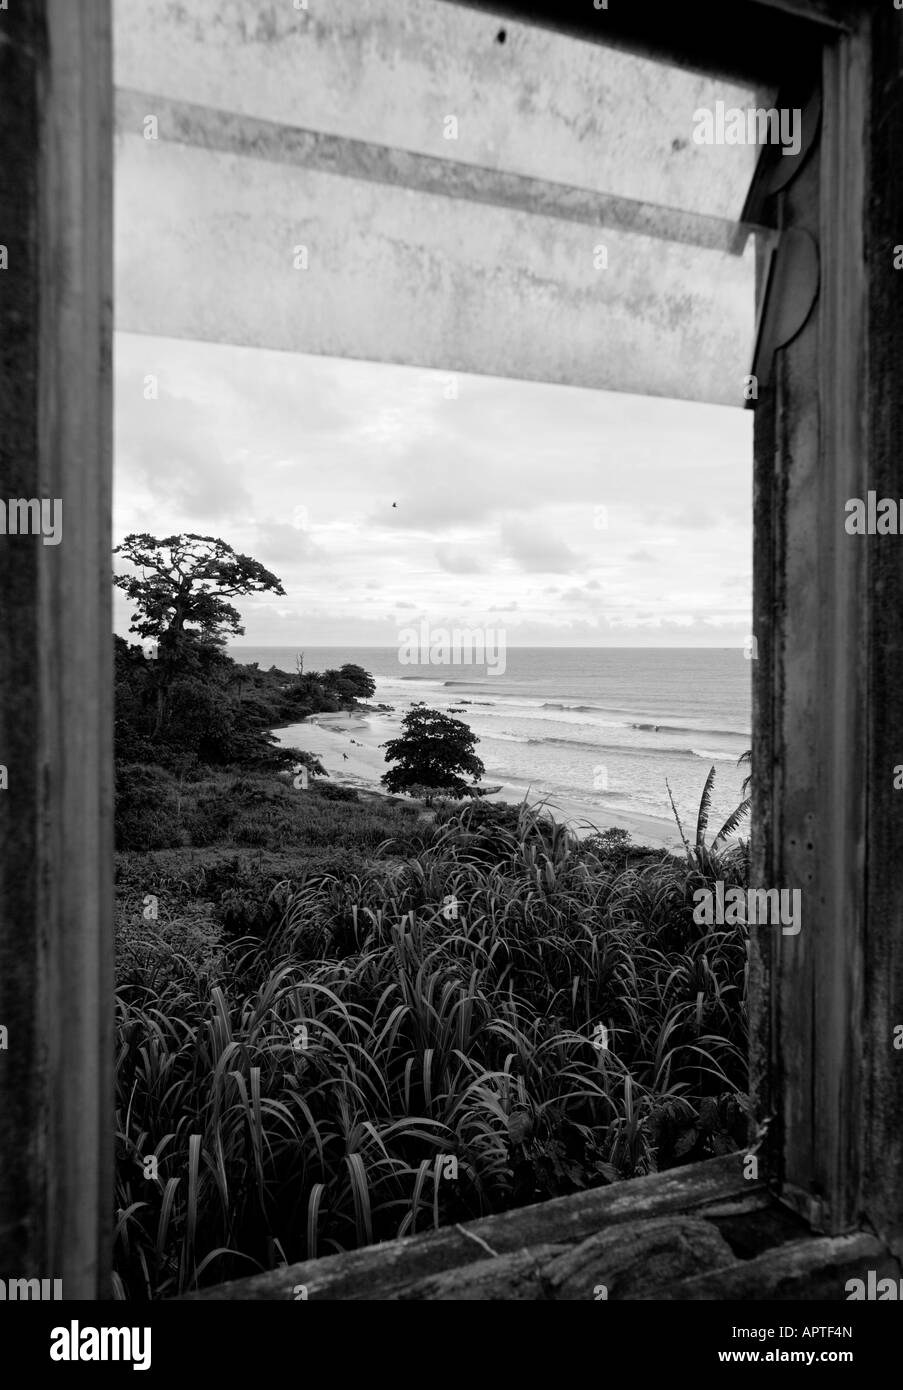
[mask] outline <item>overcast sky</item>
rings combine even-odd
[[[241,600],[247,645],[395,645],[399,628],[425,617],[435,626],[502,626],[511,645],[742,645],[750,627],[752,413],[739,409],[401,367],[121,334],[116,337],[116,538],[145,529],[157,536],[186,531],[214,534],[276,571],[287,594]],[[116,630],[127,633],[129,602],[116,590]],[[145,378],[158,377],[158,399],[145,399]]]

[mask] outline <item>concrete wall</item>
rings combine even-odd
[[[116,324],[123,330],[568,384],[743,405],[742,384],[752,353],[753,277],[751,249],[745,259],[712,251],[304,169],[120,134],[116,186],[117,268]],[[295,269],[294,247],[307,247],[308,269]],[[608,269],[596,268],[597,245],[606,246]]]
[[[115,73],[120,89],[117,155],[117,327],[125,330],[740,405],[753,347],[754,259],[727,253],[755,161],[752,147],[700,147],[692,142],[693,111],[717,99],[748,105],[756,93],[566,36],[430,0],[309,0],[307,11],[267,0],[239,4],[213,0],[117,0]],[[309,270],[293,270],[292,247],[308,247]],[[448,116],[458,119],[457,139],[444,139]]]
[[[307,10],[294,9],[291,0],[115,0],[115,80],[117,87],[138,89],[270,120],[435,155],[723,217],[737,217],[754,168],[756,150],[743,146],[704,147],[692,143],[693,111],[718,99],[746,107],[754,95],[749,87],[705,77],[536,27],[433,0],[307,0]],[[458,115],[458,140],[445,139],[442,124],[448,114]],[[602,33],[604,14],[596,11]]]

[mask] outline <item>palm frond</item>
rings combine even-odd
[[[745,764],[751,766],[752,749],[748,749],[740,755],[737,761],[737,767],[741,766]],[[741,790],[741,796],[746,797],[750,791],[752,780],[751,771],[744,779]]]
[[[745,797],[738,806],[731,814],[713,839],[712,844],[713,849],[717,843],[731,835],[743,818],[749,811],[751,802],[749,797]]]
[[[711,802],[712,791],[716,770],[713,764],[707,777],[700,800],[695,841],[697,848],[704,846]]]
[[[674,800],[668,781],[666,780],[666,787],[680,835],[688,855],[691,855],[691,847],[684,831]]]

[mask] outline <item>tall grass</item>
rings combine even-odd
[[[436,827],[431,841],[401,862],[388,845],[356,875],[318,874],[295,885],[265,936],[238,938],[204,959],[171,948],[167,971],[133,969],[117,998],[117,1209],[115,1261],[118,1294],[135,1299],[166,1297],[208,1283],[472,1217],[736,1148],[745,1135],[746,928],[695,925],[692,892],[715,881],[746,884],[742,846],[683,863],[668,856],[632,868],[579,845],[566,831],[523,811],[517,828],[496,833],[491,858],[464,816]],[[599,1022],[607,1029],[608,1050],[593,1045]]]

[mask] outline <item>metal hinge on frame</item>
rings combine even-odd
[[[793,340],[805,325],[818,298],[820,277],[819,247],[811,233],[793,226],[785,228],[775,227],[772,242],[763,250],[764,264],[760,276],[760,288],[751,376],[756,384],[756,393],[746,402],[747,408],[753,408],[760,388],[767,388],[770,383],[776,351]],[[807,99],[801,104],[801,135],[799,151],[787,156],[780,147],[767,146],[763,148],[741,216],[741,223],[768,227],[775,214],[774,196],[789,185],[799,174],[816,144],[821,122],[821,86],[817,78],[812,81]],[[781,92],[775,104],[779,110],[798,100],[798,90]]]

